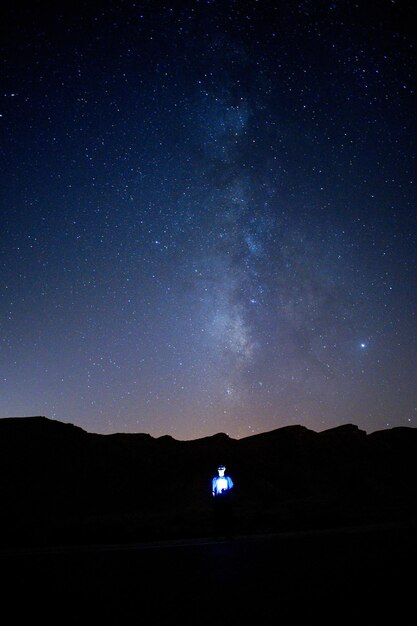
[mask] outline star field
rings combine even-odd
[[[143,432],[189,440],[223,431],[237,438],[295,423],[320,431],[350,421],[369,432],[395,426],[416,426],[417,310],[415,155],[415,17],[411,2],[239,1],[193,1],[187,2],[112,2],[28,6],[24,3],[2,8],[1,136],[0,409],[1,416],[40,414],[76,424],[91,432]]]

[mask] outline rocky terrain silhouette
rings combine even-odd
[[[348,424],[318,433],[301,426],[291,426],[237,440],[222,433],[191,441],[178,441],[169,436],[154,438],[146,434],[125,434],[103,435],[89,433],[76,426],[40,417],[0,419],[0,491],[1,495],[0,544],[4,546],[66,545],[133,542],[210,536],[213,531],[211,481],[219,462],[225,463],[234,481],[234,533],[245,535],[415,521],[417,512],[415,489],[417,458],[417,428],[394,428],[367,434],[354,425]]]

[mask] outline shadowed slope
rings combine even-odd
[[[208,535],[212,533],[212,508],[210,481],[219,462],[225,463],[235,482],[234,499],[236,533],[259,533],[411,519],[415,517],[414,487],[416,474],[417,430],[409,428],[397,428],[368,435],[353,425],[349,424],[318,433],[301,426],[290,426],[235,441],[223,433],[192,441],[178,441],[168,436],[154,438],[146,434],[125,434],[101,435],[88,433],[78,427],[41,417],[0,419],[0,482],[2,502],[1,541],[3,545],[123,541]]]

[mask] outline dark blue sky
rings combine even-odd
[[[399,425],[417,425],[417,308],[415,154],[416,123],[414,10],[411,2],[237,1],[177,2],[30,3],[14,3],[2,8],[1,101],[0,416],[40,414],[73,423],[93,432],[143,432],[189,439],[224,431],[237,438],[297,422],[318,431],[351,421],[369,432]]]

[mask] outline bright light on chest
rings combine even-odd
[[[216,487],[218,493],[222,492],[223,490],[227,490],[228,488],[228,483],[227,479],[223,477],[219,477],[217,480]]]

